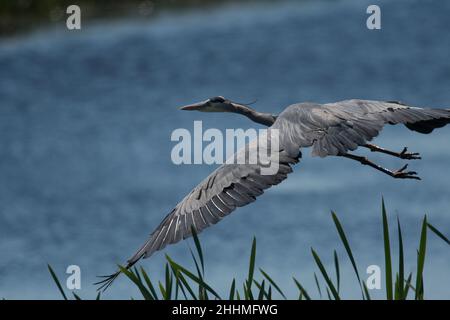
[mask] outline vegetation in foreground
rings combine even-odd
[[[121,272],[137,287],[144,300],[166,300],[189,299],[200,300],[217,299],[240,300],[271,300],[280,297],[288,299],[280,287],[269,274],[260,268],[256,272],[256,239],[253,239],[249,261],[248,274],[243,283],[238,285],[235,279],[231,280],[227,296],[219,295],[216,289],[205,281],[205,272],[204,257],[200,241],[194,230],[193,237],[195,245],[195,252],[191,250],[195,270],[191,270],[181,265],[166,254],[165,279],[157,282],[151,279],[144,268],[128,270],[119,265]],[[405,270],[402,231],[399,219],[397,219],[398,255],[398,265],[393,266],[389,227],[385,205],[383,200],[382,207],[382,215],[383,245],[385,258],[384,275],[387,300],[404,300],[408,299],[423,300],[425,296],[425,288],[423,276],[427,244],[427,235],[428,229],[450,246],[450,240],[437,229],[427,221],[427,216],[423,218],[415,268],[415,272],[406,274]],[[318,273],[313,275],[320,297],[332,300],[339,300],[346,297],[340,290],[341,278],[340,263],[335,249],[333,253],[334,261],[333,273],[326,269],[317,252],[311,247],[312,256],[318,269]],[[354,273],[361,291],[361,298],[366,301],[371,299],[370,293],[364,280],[360,277],[359,270],[346,234],[343,227],[336,214],[332,211],[331,216]],[[292,297],[301,300],[310,300],[311,296],[298,279],[293,276],[293,281],[298,290],[298,297]],[[67,300],[71,297],[64,290],[54,271],[49,264],[48,269],[63,298]],[[72,296],[77,300],[81,299],[75,292],[71,292]],[[95,299],[101,299],[100,291]]]

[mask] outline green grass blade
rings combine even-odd
[[[197,277],[203,281],[203,271],[204,269],[201,270],[198,261],[197,263],[197,259],[194,254],[192,250],[189,248],[191,255],[192,258],[194,262],[197,272]],[[206,300],[206,297],[207,295],[204,289],[199,285],[198,288],[199,295],[198,295],[200,300]]]
[[[179,284],[176,279],[175,282],[175,287],[174,300],[179,300],[179,290],[180,292]]]
[[[195,256],[192,250],[189,248],[190,253],[195,265],[197,272],[197,277],[203,281],[203,274],[204,268],[200,269],[200,267],[196,257]],[[199,284],[198,288],[198,292],[199,292],[198,296],[200,300],[206,300],[207,298],[207,294],[204,289]]]
[[[329,289],[327,286],[326,291],[328,299],[328,300],[332,300]]]
[[[423,220],[421,235],[420,237],[419,250],[417,260],[416,286],[415,299],[423,300],[423,275],[424,265],[426,253],[427,228],[427,219],[426,214]]]
[[[174,262],[172,264],[171,261],[174,261],[169,257],[171,256],[166,255],[166,260],[168,261],[176,280],[176,283],[182,292],[186,300],[187,300],[187,295],[185,289],[186,289],[194,300],[198,300],[198,298],[195,294],[191,287],[181,272],[179,265]]]
[[[309,295],[302,285],[300,283],[294,276],[293,279],[302,296],[304,296],[307,300],[311,300],[310,296]]]
[[[169,263],[171,269],[175,277],[176,284],[182,292],[185,299],[188,300],[187,295],[185,289],[186,289],[194,300],[198,300],[198,299],[191,287],[183,275],[175,262],[171,263],[173,261],[170,257],[170,256],[166,255],[166,259]]]
[[[404,257],[402,233],[399,218],[397,217],[398,236],[399,252],[399,263],[398,278],[396,288],[396,299],[401,299],[404,295],[403,288],[404,290]]]
[[[201,279],[203,278],[203,274],[198,263],[196,258],[192,250],[189,248],[191,255],[192,258],[194,262],[197,272],[198,277]]]
[[[442,233],[439,230],[429,223],[427,223],[428,228],[440,238],[444,241],[449,245],[450,245],[450,240]]]
[[[187,295],[182,284],[181,285],[181,281],[178,272],[176,275],[174,272],[175,279],[177,290],[178,292],[178,289],[181,290],[181,291],[183,295],[185,300],[188,300]]]
[[[401,300],[402,294],[401,294],[403,289],[403,285],[400,283],[399,278],[399,274],[397,273],[395,274],[394,291],[394,300]]]
[[[335,300],[340,300],[339,294],[338,293],[335,287],[329,277],[324,266],[323,265],[319,257],[312,247],[311,250],[313,257],[327,284],[329,289],[330,289],[333,296]]]
[[[197,253],[199,257],[202,270],[202,277],[204,274],[204,260],[202,248],[196,231],[194,227],[192,225],[192,234],[196,248]]]
[[[145,300],[153,300],[152,297],[151,293],[146,289],[144,285],[135,274],[131,271],[119,265],[118,267],[121,272],[127,277],[137,286]]]
[[[336,250],[334,250],[334,262],[336,275],[337,285],[337,290],[339,293],[340,289],[340,271],[339,262]]]
[[[68,299],[61,285],[59,280],[56,275],[56,274],[50,265],[48,263],[48,269],[53,279],[56,284],[58,289],[63,297],[64,300],[68,300]]]
[[[96,300],[101,300],[101,294],[100,290],[97,294],[95,301]]]
[[[132,271],[137,278],[139,282],[142,282],[142,280],[138,271],[136,267],[133,268],[129,270]]]
[[[248,289],[247,290],[246,280],[243,284],[243,288],[244,300],[251,300],[249,296]]]
[[[285,295],[280,288],[273,280],[264,270],[260,268],[259,270],[262,274],[269,282],[277,291],[284,299],[287,299]]]
[[[234,300],[236,288],[235,289],[236,285],[234,277],[233,279],[230,290],[229,296],[229,300]]]
[[[252,242],[252,246],[251,251],[249,263],[249,270],[247,279],[247,283],[246,287],[247,291],[247,298],[253,301],[253,297],[251,288],[253,281],[255,265],[256,255],[256,238],[254,237]]]
[[[265,291],[265,280],[262,281],[262,282],[260,291],[258,296],[258,300],[262,300],[265,298],[263,297],[267,295]]]
[[[314,277],[316,286],[319,294],[319,297],[322,298],[321,288],[317,277],[316,273],[314,273]]]
[[[405,282],[403,291],[404,293],[403,300],[406,300],[410,289],[413,288],[415,292],[415,290],[411,285],[412,277],[412,273],[410,273]]]
[[[343,244],[351,263],[353,268],[359,284],[361,284],[361,281],[356,262],[353,255],[351,248],[341,223],[340,222],[337,216],[333,211],[332,214],[332,218],[333,220],[341,240]]]
[[[255,285],[258,289],[259,290],[257,300],[263,300],[265,296],[267,298],[268,295],[267,294],[265,290],[265,280],[263,280],[261,284],[259,283],[255,280],[253,280],[253,281]]]
[[[158,300],[158,296],[156,291],[148,275],[144,269],[145,268],[141,267],[140,270],[146,284],[150,292],[153,297],[151,297],[155,300]]]
[[[177,273],[178,278],[183,286],[189,293],[194,300],[198,300],[198,298],[184,276],[178,270]]]
[[[166,297],[167,297],[166,294],[166,290],[161,282],[159,280],[158,284],[161,294],[163,298],[163,300],[167,300]]]
[[[165,270],[165,287],[166,295],[165,300],[171,300],[172,294],[172,280],[173,280],[171,272],[170,272],[168,263],[166,263]]]
[[[82,300],[81,297],[79,297],[76,293],[72,292],[73,295],[76,300]]]
[[[382,201],[382,213],[383,235],[384,246],[385,260],[385,268],[386,290],[386,294],[387,300],[393,300],[392,281],[392,269],[391,252],[390,247],[389,230],[386,211],[384,199]]]
[[[212,294],[218,299],[221,299],[219,295],[207,284],[201,279],[196,276],[191,272],[185,268],[173,261],[170,257],[166,255],[166,258],[174,271],[178,271],[182,273],[192,280],[196,283],[201,285],[201,286]]]
[[[371,295],[370,297],[369,291],[365,282],[363,280],[362,285],[364,291],[365,299],[367,300],[371,300]],[[363,297],[364,299],[364,296]]]

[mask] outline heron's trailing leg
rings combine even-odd
[[[385,149],[380,147],[373,144],[366,144],[363,146],[369,149],[373,152],[378,152],[383,153],[403,159],[412,160],[417,160],[421,159],[420,154],[418,153],[409,153],[407,147],[406,147],[400,152],[396,152]]]
[[[407,164],[398,170],[394,171],[392,171],[381,166],[376,164],[365,157],[355,155],[347,153],[343,154],[340,155],[340,156],[354,160],[358,161],[359,162],[364,165],[367,165],[388,175],[394,178],[407,179],[412,179],[421,180],[421,178],[417,176],[417,173],[413,171],[404,171],[406,170],[408,166]]]

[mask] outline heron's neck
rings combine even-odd
[[[267,113],[258,112],[246,106],[235,104],[235,113],[238,113],[243,115],[255,122],[266,126],[270,126],[275,122],[276,118],[274,115]]]

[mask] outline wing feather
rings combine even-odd
[[[299,153],[297,157],[293,157],[280,149],[279,154],[279,171],[273,175],[262,175],[260,164],[226,164],[221,166],[196,187],[167,215],[145,243],[128,261],[127,267],[132,267],[140,258],[146,258],[167,245],[174,243],[191,236],[193,227],[198,234],[207,227],[216,223],[236,209],[255,201],[256,197],[262,195],[264,190],[283,181],[292,170],[291,166],[298,162]],[[259,146],[251,143],[242,148],[248,151]],[[242,156],[242,152],[237,155]]]
[[[342,154],[347,152],[367,143],[377,136],[386,124],[404,124],[408,129],[422,133],[431,133],[434,129],[442,127],[450,122],[450,109],[436,109],[412,107],[398,102],[389,102],[353,99],[327,104],[300,103],[290,106],[278,116],[273,128],[277,128],[282,132],[281,143],[287,150],[295,150],[299,148],[312,146],[312,155],[322,157]]]

